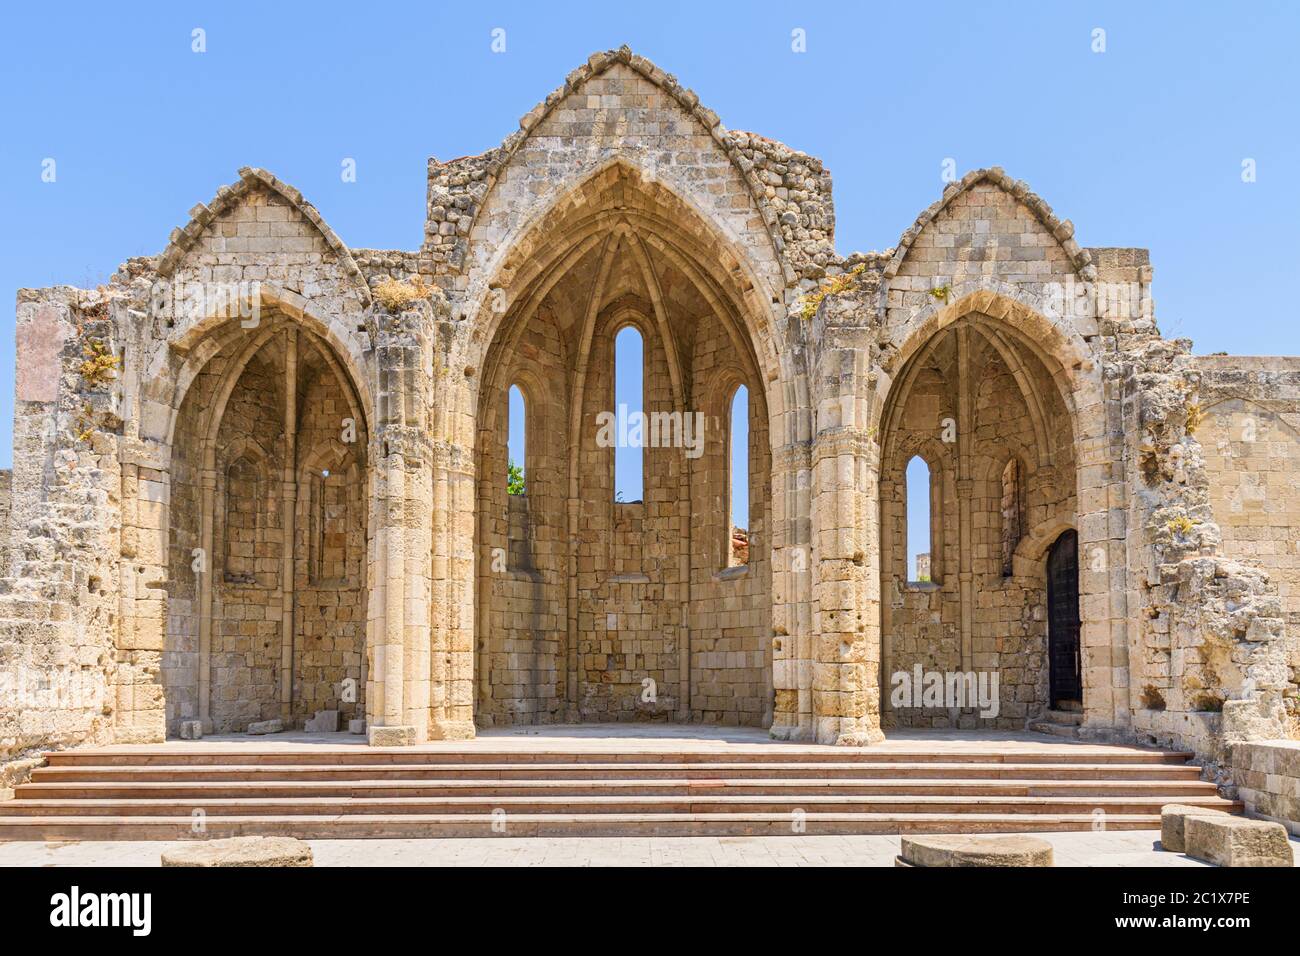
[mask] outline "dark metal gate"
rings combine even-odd
[[[1078,544],[1076,531],[1067,531],[1061,535],[1051,547],[1047,560],[1048,639],[1051,707],[1058,708],[1064,703],[1080,703],[1082,698],[1080,660],[1080,624],[1078,573]]]

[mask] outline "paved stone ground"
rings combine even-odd
[[[310,840],[318,866],[891,866],[900,846],[898,836],[804,836],[778,837],[568,838],[520,838],[417,840]],[[1098,832],[1024,834],[1045,838],[1053,844],[1057,866],[1163,867],[1209,865],[1183,855],[1154,850],[1159,831]],[[174,843],[160,842],[0,843],[0,866],[159,866],[162,851]],[[1300,859],[1300,841],[1291,841]]]
[[[660,723],[553,725],[479,729],[474,740],[430,741],[400,749],[404,752],[469,752],[486,749],[523,752],[556,749],[571,752],[652,752],[673,751],[720,753],[763,752],[775,749],[800,752],[843,752],[841,747],[772,740],[765,729]],[[872,745],[871,751],[926,751],[940,753],[995,750],[1009,754],[1067,750],[1096,753],[1132,752],[1151,749],[1124,745],[1086,742],[1030,731],[992,730],[890,729],[885,740]],[[367,746],[366,737],[344,733],[308,733],[297,729],[271,735],[251,736],[244,734],[209,735],[198,741],[174,739],[153,745],[117,744],[79,749],[109,753],[141,750],[177,752],[252,751],[308,751],[321,746]]]

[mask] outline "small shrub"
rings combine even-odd
[[[415,276],[409,283],[386,277],[378,283],[373,291],[374,297],[384,309],[390,312],[399,312],[407,309],[416,301],[428,298],[431,291],[419,276]]]
[[[103,340],[91,338],[83,346],[84,361],[79,365],[79,373],[88,386],[96,388],[106,384],[115,378],[115,372],[120,364],[120,358],[112,353]]]
[[[837,295],[849,289],[866,268],[866,263],[861,263],[853,267],[850,271],[834,277],[816,290],[801,298],[800,303],[800,316],[805,321],[810,321],[815,315],[823,300],[830,296]]]

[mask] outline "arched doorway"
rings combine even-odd
[[[1082,706],[1082,687],[1080,657],[1080,620],[1078,557],[1078,540],[1076,531],[1066,531],[1051,545],[1046,562],[1048,605],[1049,681],[1051,708],[1061,710],[1080,710]]]
[[[616,720],[694,720],[766,727],[772,720],[770,482],[767,384],[735,290],[720,281],[699,240],[709,232],[698,215],[659,184],[647,183],[631,168],[616,164],[590,177],[558,212],[541,221],[512,273],[525,277],[501,297],[508,304],[487,349],[478,408],[476,721],[481,725]],[[731,433],[742,433],[748,446],[744,548],[735,548],[731,514]],[[517,384],[525,398],[525,483],[510,489],[509,389]],[[743,424],[732,421],[732,402],[742,384],[747,389]],[[620,344],[634,345],[636,368],[619,360]]]
[[[1059,385],[1060,369],[1017,328],[976,311],[950,321],[914,349],[893,380],[881,417],[880,518],[882,721],[885,727],[1019,728],[1049,707],[1047,580],[1042,565],[1016,558],[1019,544],[1037,527],[1075,523],[1077,511],[1075,428],[1071,408]],[[937,674],[945,688],[967,689],[937,701],[907,691]],[[976,690],[989,700],[969,699]]]
[[[300,726],[318,710],[338,710],[342,722],[366,715],[366,594],[368,506],[367,425],[355,385],[329,343],[305,326],[265,306],[251,328],[234,321],[210,331],[206,345],[214,354],[192,380],[175,419],[170,476],[167,635],[162,663],[168,734],[177,734],[181,720],[201,720],[205,733],[241,732],[254,722],[280,718],[287,727]]]

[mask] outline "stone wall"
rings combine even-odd
[[[1300,524],[1300,490],[1295,477],[1300,473],[1300,359],[1223,356],[1199,356],[1194,360],[1201,377],[1197,401],[1201,421],[1196,431],[1210,483],[1211,505],[1227,556],[1251,562],[1267,572],[1277,588],[1291,629],[1300,625],[1300,551],[1294,531]]]
[[[1135,465],[1132,522],[1141,531],[1129,542],[1136,615],[1130,682],[1135,731],[1160,744],[1187,747],[1220,772],[1227,773],[1227,742],[1291,737],[1296,735],[1294,660],[1278,586],[1258,567],[1226,553],[1212,498],[1217,475],[1206,466],[1202,405],[1196,400],[1203,378],[1186,340],[1171,342],[1151,338],[1128,353],[1125,417]]]
[[[1237,795],[1250,815],[1283,823],[1293,835],[1300,836],[1300,740],[1278,741],[1237,742],[1231,746],[1230,764]]]
[[[6,573],[9,565],[11,525],[10,520],[12,489],[12,469],[2,469],[0,473],[0,575]]]
[[[160,739],[187,718],[230,731],[273,714],[297,724],[320,707],[366,715],[375,744],[472,735],[475,724],[630,719],[770,725],[774,737],[861,746],[881,739],[882,676],[919,664],[926,669],[996,672],[1002,679],[998,726],[1018,726],[1047,707],[1044,555],[1064,531],[1079,535],[1084,735],[1176,743],[1226,768],[1225,744],[1293,735],[1296,697],[1294,505],[1296,371],[1287,363],[1201,358],[1157,333],[1145,250],[1080,247],[1072,224],[999,169],[974,171],[946,189],[888,251],[838,256],[830,174],[818,160],[757,135],[729,130],[672,76],[625,48],[592,55],[488,154],[430,164],[425,239],[418,250],[350,250],[294,188],[255,168],[196,208],[156,258],[129,260],[102,290],[49,289],[19,293],[18,378],[8,560],[0,590],[0,668],[22,690],[0,697],[0,760],[50,745]],[[634,323],[645,341],[645,411],[704,416],[701,455],[673,445],[646,448],[643,501],[614,501],[611,448],[598,440],[598,415],[612,410],[613,336]],[[919,452],[936,473],[931,584],[907,583],[903,468]],[[727,415],[738,384],[750,395],[748,564],[729,555]],[[528,398],[526,492],[505,490],[507,390],[515,383]],[[907,725],[979,726],[970,713],[895,713],[886,719]],[[1247,448],[1240,416],[1257,416],[1257,441]],[[76,685],[82,696],[64,701],[50,689]]]
[[[121,481],[112,434],[121,422],[119,405],[109,386],[118,349],[117,329],[125,317],[108,294],[62,288],[20,292],[17,321],[18,361],[8,568],[0,592],[0,764],[39,747],[62,747],[85,741],[106,742],[114,738],[114,706],[123,689],[115,669]]]

